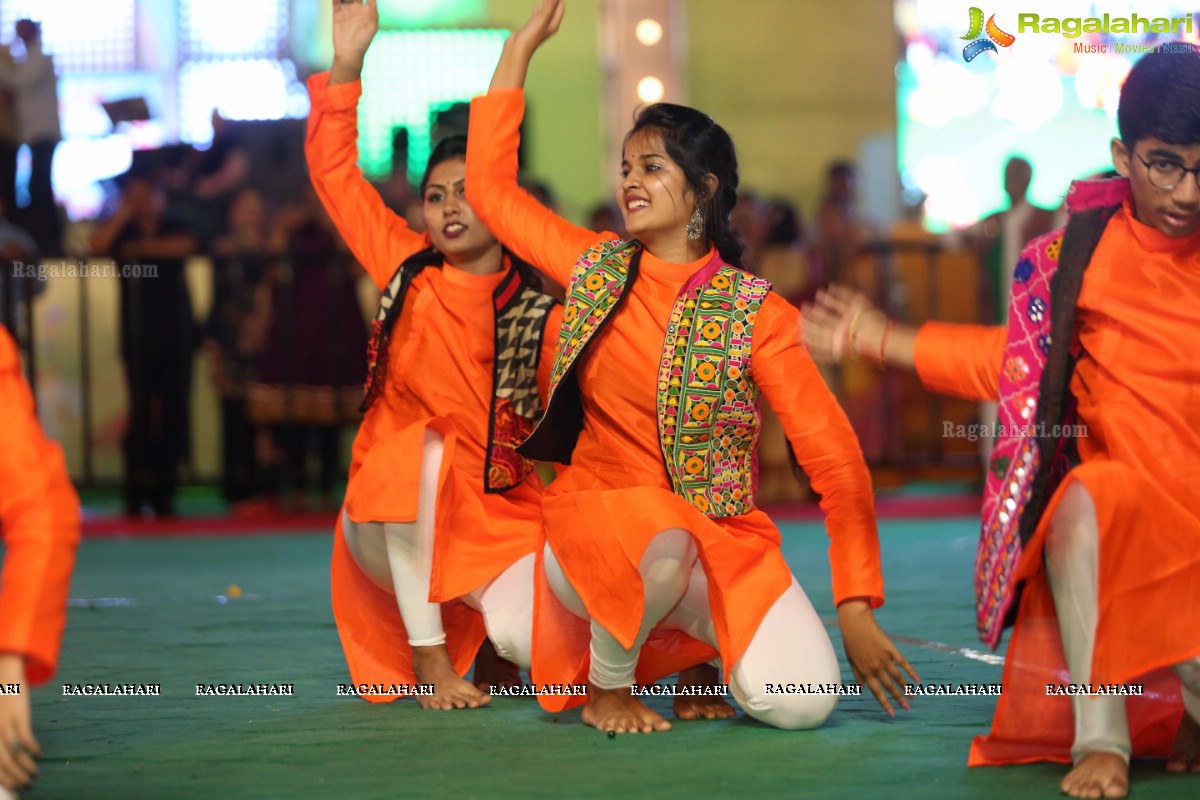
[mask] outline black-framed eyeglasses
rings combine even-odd
[[[1148,161],[1131,148],[1130,150],[1147,169],[1149,181],[1154,187],[1164,191],[1174,190],[1190,172],[1195,178],[1200,189],[1200,167],[1192,168],[1187,168],[1178,162],[1166,159],[1156,159]]]

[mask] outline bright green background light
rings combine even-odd
[[[436,112],[458,102],[466,102],[486,90],[508,34],[507,30],[443,30],[439,31],[387,31],[379,33],[367,54],[363,82],[363,96],[359,110],[361,167],[369,177],[383,177],[392,171],[392,139],[395,128],[403,127],[408,130],[408,176],[415,183],[422,175],[432,147],[431,126]],[[411,2],[396,5],[425,6],[433,3]],[[442,4],[461,7],[465,3]]]
[[[484,0],[379,0],[378,4],[381,26],[385,28],[425,27],[437,25],[451,25],[464,19],[479,19],[486,11]]]

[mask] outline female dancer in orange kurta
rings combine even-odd
[[[78,499],[69,480],[60,448],[46,439],[35,415],[32,395],[22,375],[17,349],[7,330],[0,326],[0,484],[0,525],[5,553],[0,584],[0,787],[15,789],[29,785],[37,771],[34,759],[41,753],[32,732],[29,687],[49,681],[55,671],[66,615],[68,589],[80,533]]]
[[[371,701],[390,701],[415,681],[436,687],[433,695],[417,697],[425,707],[448,708],[485,705],[489,698],[462,678],[488,632],[499,654],[522,665],[529,662],[534,552],[540,544],[540,482],[530,463],[514,454],[538,405],[537,377],[549,362],[540,340],[543,325],[555,330],[561,313],[550,298],[535,289],[525,267],[507,256],[463,198],[465,140],[448,140],[436,148],[422,186],[427,235],[417,234],[385,206],[358,169],[356,111],[363,58],[379,24],[375,3],[334,3],[334,70],[309,79],[312,102],[306,149],[313,183],[338,228],[385,297],[373,330],[373,360],[364,419],[355,441],[344,509],[335,540],[332,571],[333,609],[357,694]]]
[[[874,622],[871,610],[884,600],[870,483],[854,434],[795,336],[796,311],[736,265],[739,251],[727,222],[738,189],[736,163],[728,136],[704,114],[674,105],[647,109],[627,141],[619,201],[633,242],[575,227],[540,206],[516,186],[516,160],[524,75],[532,52],[559,27],[563,4],[551,0],[508,40],[488,95],[473,102],[467,180],[477,211],[505,242],[569,290],[547,414],[528,444],[538,455],[551,454],[570,464],[548,490],[543,503],[548,543],[535,616],[534,679],[539,683],[590,683],[583,720],[602,730],[624,732],[666,730],[670,724],[630,695],[634,677],[644,682],[719,655],[736,697],[748,714],[782,728],[819,726],[836,705],[836,696],[772,694],[778,684],[837,684],[839,665],[824,627],[781,556],[778,529],[753,505],[751,467],[757,434],[754,398],[759,389],[776,410],[827,511],[835,592],[848,655],[855,671],[889,710],[885,689],[903,703],[901,668],[911,669]],[[692,322],[713,352],[674,362],[703,381],[730,387],[704,401],[670,395],[682,376],[664,357]],[[713,418],[722,427],[695,436],[686,423],[668,456],[663,438],[661,406],[683,402],[698,426]],[[713,452],[683,454],[698,438],[740,454],[725,461],[730,474],[713,465]],[[751,303],[716,301],[737,285],[753,293]],[[581,702],[583,698],[541,697],[552,711]],[[708,481],[712,490],[680,489],[676,482]]]
[[[1053,253],[1058,273],[1047,294],[1018,305],[1016,289],[1008,329],[929,323],[917,330],[894,325],[855,292],[835,287],[805,312],[805,335],[814,354],[837,359],[851,349],[896,365],[914,367],[927,388],[977,400],[1000,398],[1002,384],[1030,369],[1026,360],[1005,347],[1028,339],[1024,319],[1049,314],[1065,323],[1063,342],[1076,360],[1063,385],[1077,416],[1069,431],[1040,431],[1041,437],[1073,436],[1077,455],[1045,505],[1014,574],[1025,585],[1005,664],[1004,687],[990,735],[978,738],[971,749],[971,765],[1074,760],[1075,768],[1062,780],[1062,792],[1077,797],[1123,797],[1127,792],[1130,755],[1167,756],[1171,771],[1200,771],[1200,455],[1200,350],[1200,179],[1200,54],[1162,51],[1138,61],[1122,89],[1119,114],[1121,138],[1112,142],[1114,164],[1124,180],[1074,183],[1067,200],[1071,218],[1066,229],[1031,242],[1016,269],[1014,286],[1035,285],[1035,264],[1044,251]],[[1064,665],[1074,685],[1145,684],[1144,696],[1048,696],[1047,687],[1063,683]],[[1038,344],[1051,354],[1037,396],[1021,403],[1040,410],[1056,402],[1057,382],[1049,371],[1058,330]],[[1098,239],[1088,254],[1089,226],[1097,227]]]

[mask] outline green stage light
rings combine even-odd
[[[379,0],[378,5],[381,25],[385,28],[407,28],[451,25],[466,20],[477,20],[483,17],[486,9],[484,0]]]
[[[441,30],[437,31],[388,31],[379,33],[368,52],[364,70],[363,95],[359,110],[361,167],[368,176],[378,178],[392,172],[392,143],[396,130],[402,128],[408,131],[408,157],[407,172],[411,181],[416,182],[423,172],[432,147],[433,122],[436,112],[465,101],[486,90],[508,33],[504,30]]]

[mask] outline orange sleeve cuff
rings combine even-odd
[[[327,71],[310,76],[307,82],[312,107],[317,110],[329,112],[333,112],[351,109],[356,107],[362,96],[362,80],[330,86],[329,82],[331,73]]]
[[[916,370],[925,387],[933,392],[981,401],[997,399],[1007,331],[1007,327],[928,322],[921,326],[916,337],[914,356]]]

